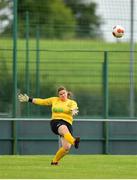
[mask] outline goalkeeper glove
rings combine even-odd
[[[30,99],[28,95],[27,97],[27,94],[19,94],[18,97],[19,101],[22,102],[29,102],[30,100],[28,99]]]
[[[78,109],[73,109],[72,112],[73,117],[74,115],[78,115],[78,111],[79,113]]]

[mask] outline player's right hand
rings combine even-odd
[[[78,109],[74,109],[73,108],[72,113],[73,116],[78,115],[79,112]]]
[[[19,94],[18,96],[18,100],[21,102],[28,102],[29,100],[29,96],[26,94]]]

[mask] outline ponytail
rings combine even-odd
[[[71,91],[68,91],[67,97],[70,98],[72,98],[73,95]]]

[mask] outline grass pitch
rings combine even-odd
[[[132,155],[69,155],[64,158],[60,163],[59,166],[51,166],[50,164],[52,157],[53,156],[39,156],[35,155],[33,156],[0,156],[0,178],[3,179],[36,179],[34,178],[41,179],[96,179],[128,179],[137,178],[137,156]]]

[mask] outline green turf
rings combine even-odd
[[[110,178],[108,179],[128,179],[137,178],[137,156],[131,155],[68,155],[61,161],[59,166],[51,166],[50,163],[52,156],[0,156],[0,178],[3,179],[9,179],[7,178],[13,179],[11,178],[18,179],[16,178],[23,179],[29,178],[33,179],[37,178],[38,179],[78,179],[93,179],[97,178],[104,179]]]

